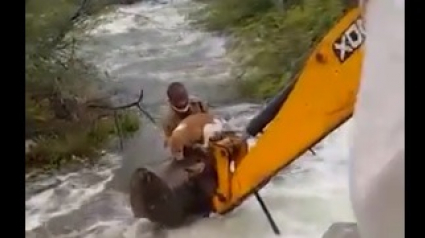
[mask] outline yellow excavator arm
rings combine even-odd
[[[365,37],[365,32],[359,9],[354,9],[347,12],[326,35],[311,54],[299,76],[286,90],[286,96],[279,106],[273,119],[269,122],[256,143],[250,150],[236,156],[236,169],[232,172],[230,168],[230,152],[220,145],[212,146],[215,154],[218,177],[217,195],[213,199],[213,206],[216,213],[223,214],[238,206],[247,197],[265,185],[272,176],[304,153],[315,144],[351,117],[353,110],[360,79],[361,66],[363,55],[362,50]]]

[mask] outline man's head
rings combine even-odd
[[[190,108],[189,101],[189,96],[187,91],[185,87],[182,83],[178,82],[172,82],[168,87],[167,92],[167,96],[172,109],[179,113],[186,113],[188,112]]]

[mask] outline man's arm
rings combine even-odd
[[[164,112],[162,117],[161,124],[162,129],[164,133],[164,146],[167,146],[167,143],[168,139],[171,135],[174,128],[172,128],[172,120],[171,116],[169,112]]]
[[[166,115],[162,121],[162,127],[164,134],[167,138],[171,136],[173,129],[171,124],[171,119],[170,115]]]

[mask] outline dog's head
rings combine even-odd
[[[184,145],[182,138],[181,138],[177,136],[171,136],[168,141],[168,143],[167,143],[170,149],[171,155],[177,160],[182,160],[184,157],[183,153]]]

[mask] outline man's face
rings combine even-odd
[[[176,111],[181,112],[187,112],[189,104],[189,99],[188,94],[185,88],[181,87],[177,88],[172,92],[170,99],[169,97],[169,99],[170,103]]]

